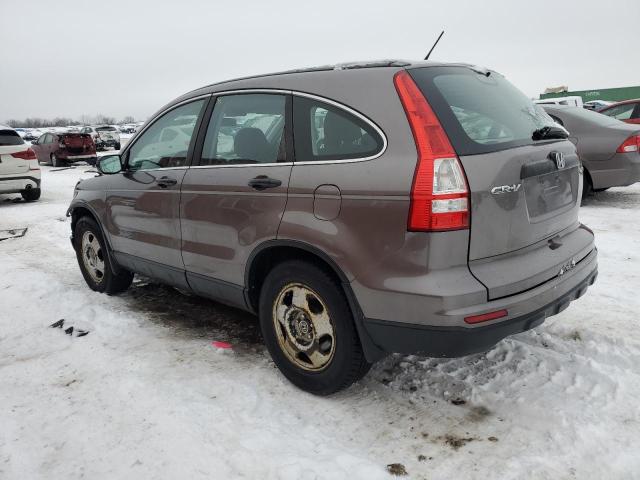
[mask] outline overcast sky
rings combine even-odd
[[[447,31],[431,58],[444,61],[459,61],[487,66],[501,72],[529,96],[536,96],[548,86],[568,85],[571,90],[640,85],[639,41],[640,0],[562,0],[548,1],[496,0],[348,1],[263,0],[259,1],[131,0],[0,0],[0,121],[14,118],[94,115],[99,113],[120,118],[128,114],[142,120],[177,95],[204,85],[234,77],[353,60],[389,58],[422,59],[442,28]]]

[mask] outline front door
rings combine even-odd
[[[197,292],[230,303],[242,303],[241,288],[244,284],[245,265],[249,256],[256,246],[267,240],[275,238],[286,205],[288,184],[292,166],[292,149],[290,137],[290,96],[281,94],[248,93],[240,94],[218,95],[203,143],[183,181],[181,203],[183,257],[190,285]]]
[[[113,250],[121,263],[138,272],[161,278],[170,283],[181,285],[185,284],[184,267],[180,251],[180,187],[189,163],[195,141],[195,136],[207,99],[201,98],[174,108],[158,117],[135,141],[123,154],[123,172],[115,175],[105,199],[105,227],[111,240]]]

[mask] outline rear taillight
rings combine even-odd
[[[33,149],[29,148],[28,149],[23,151],[12,153],[11,156],[17,158],[24,160],[34,160],[38,159]]]
[[[620,145],[616,151],[617,153],[621,153],[640,152],[640,135],[633,135],[626,140]]]
[[[469,228],[469,194],[463,168],[441,124],[418,87],[405,70],[395,74],[394,83],[412,130],[418,154],[418,158],[413,180],[410,197],[410,208],[408,222],[408,231],[443,231]]]

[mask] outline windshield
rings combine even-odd
[[[556,122],[501,75],[491,71],[488,76],[464,67],[427,67],[410,70],[410,74],[429,102],[445,129],[456,151],[461,155],[485,153],[533,143],[532,136],[535,131],[547,126],[554,126]]]

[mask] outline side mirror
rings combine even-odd
[[[114,174],[118,173],[122,171],[122,166],[121,159],[119,155],[109,155],[98,158],[96,165],[98,172],[105,175]]]

